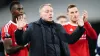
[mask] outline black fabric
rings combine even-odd
[[[0,42],[0,52],[4,52],[4,49],[3,42]]]
[[[46,35],[45,31],[46,29],[45,30],[44,25],[41,25],[44,23],[41,23],[41,18],[40,20],[29,24],[29,25],[26,31],[24,32],[21,30],[16,30],[15,35],[16,40],[17,44],[21,45],[25,45],[26,43],[30,43],[29,55],[32,56],[47,56],[47,49],[46,44],[47,44],[46,40],[46,36],[48,36],[50,35]],[[50,22],[47,24],[52,25],[53,25],[53,29],[51,29],[55,31],[55,33],[53,31],[53,35],[54,34],[56,34],[57,38],[58,40],[59,38],[60,48],[60,56],[70,56],[70,55],[67,43],[71,42],[69,43],[73,42],[72,43],[77,41],[81,36],[84,32],[84,28],[82,27],[78,27],[76,31],[71,35],[68,35],[61,25],[57,24],[53,22]]]
[[[100,47],[97,46],[96,49],[97,47],[97,54],[100,55]]]
[[[4,52],[4,46],[2,41],[1,40],[1,31],[0,34],[0,52]]]
[[[0,34],[0,54],[2,55],[3,54],[4,56],[4,46],[2,41],[1,40],[1,31]]]
[[[0,52],[0,56],[5,56],[4,52]]]
[[[21,45],[25,45],[26,43],[30,42],[29,52],[29,56],[46,56],[46,44],[44,36],[45,38],[45,34],[42,32],[45,32],[41,30],[43,30],[42,27],[44,27],[40,25],[35,23],[30,23],[28,26],[28,28],[25,32],[24,34],[22,30],[16,30],[15,35],[16,38],[17,36],[16,40],[17,44]],[[21,38],[24,37],[23,39]],[[23,33],[23,37],[22,35]]]
[[[87,34],[86,38],[87,37],[89,48],[90,56],[95,56],[96,55],[95,51],[96,47],[96,44],[97,40],[91,39]],[[100,51],[99,50],[99,52],[100,52]]]
[[[56,36],[55,31],[53,27],[53,22],[48,22],[41,19],[41,22],[44,27],[42,28],[46,29],[42,31],[45,31],[46,36],[45,34],[46,38],[45,36],[46,42],[46,44],[47,56],[60,56],[60,43],[58,42],[60,42],[58,37]]]

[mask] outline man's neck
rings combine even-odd
[[[12,14],[12,22],[16,23],[16,19]]]

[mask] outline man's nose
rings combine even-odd
[[[51,12],[48,14],[53,15],[53,13]]]

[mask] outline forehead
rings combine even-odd
[[[70,11],[68,12],[73,11],[78,11],[78,8],[76,7],[71,8],[67,9]]]
[[[59,18],[59,20],[67,20],[67,18]]]
[[[15,8],[22,8],[24,7],[20,4],[16,4],[12,7]]]
[[[52,10],[54,9],[50,6],[43,6],[41,10]]]

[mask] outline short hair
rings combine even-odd
[[[49,3],[45,4],[44,4],[40,6],[39,11],[40,13],[40,11],[44,6],[48,6],[52,7],[53,6]]]
[[[17,4],[21,4],[20,3],[19,1],[13,1],[12,3],[11,1],[10,8],[10,12],[12,8],[12,7]]]
[[[69,11],[70,10],[68,9],[73,8],[77,6],[74,4],[70,4],[69,6],[68,4],[67,11],[68,13]]]
[[[67,20],[67,17],[65,15],[61,15],[57,17],[57,21],[58,20],[61,18],[66,18]]]

